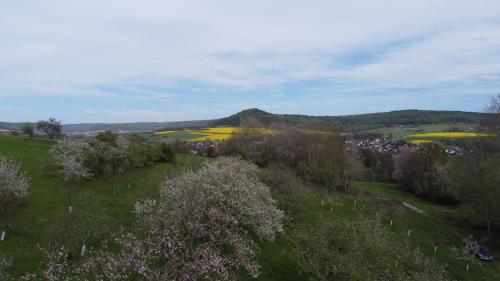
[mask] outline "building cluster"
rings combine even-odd
[[[357,138],[347,139],[345,142],[349,150],[354,149],[368,149],[379,152],[389,152],[397,154],[403,152],[414,152],[419,148],[420,144],[414,144],[405,142],[397,143],[393,142],[390,138],[384,137],[365,137],[361,138]],[[457,146],[451,146],[443,150],[443,154],[444,153],[449,156],[458,155],[463,155],[463,152],[461,148]]]
[[[214,155],[218,155],[224,142],[225,141],[217,140],[206,140],[204,141],[192,142],[190,148],[192,153],[197,154],[202,154],[204,155],[210,152],[214,154]]]
[[[370,149],[379,152],[393,152],[398,148],[397,144],[392,142],[391,138],[381,137],[373,138],[365,137],[367,138],[349,139],[346,140],[346,144],[351,147],[354,147],[362,149]]]

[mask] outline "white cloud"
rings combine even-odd
[[[0,96],[76,96],[80,97],[115,96],[131,99],[154,99],[169,103],[177,93],[150,93],[142,89],[123,95],[97,89],[98,85],[148,84],[165,85],[187,80],[202,83],[250,88],[274,86],[289,82],[313,79],[336,79],[357,83],[359,87],[419,87],[424,85],[485,80],[498,86],[498,79],[489,79],[500,74],[500,0],[385,1],[289,1],[209,1],[123,0],[101,1],[95,0],[79,1],[67,0],[37,1],[19,0],[0,3]],[[362,48],[381,49],[385,52],[373,62],[346,68],[337,68],[334,63],[337,58]]]

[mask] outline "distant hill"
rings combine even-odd
[[[348,131],[359,131],[372,129],[382,127],[400,125],[416,125],[446,123],[465,123],[478,124],[484,121],[489,115],[485,113],[454,111],[411,110],[403,110],[379,113],[339,116],[316,116],[298,115],[276,114],[269,113],[258,109],[247,109],[231,116],[214,121],[214,125],[240,126],[243,120],[250,118],[254,118],[266,125],[276,122],[283,122],[292,125],[298,124],[312,120],[320,120],[329,122],[343,130]]]
[[[213,120],[182,121],[174,122],[149,122],[127,123],[93,123],[71,124],[62,125],[64,133],[77,133],[94,132],[107,130],[131,132],[146,132],[169,129],[197,128],[211,126],[240,126],[244,119],[253,118],[266,125],[277,122],[285,123],[291,125],[296,125],[307,121],[316,120],[328,121],[342,130],[354,132],[367,130],[390,126],[401,125],[417,125],[447,123],[461,123],[480,124],[490,115],[485,113],[454,111],[410,110],[405,110],[376,113],[352,115],[340,116],[314,116],[282,114],[274,114],[255,108],[245,110],[225,118]],[[12,123],[0,122],[0,129],[15,129],[19,130],[24,123]]]
[[[214,121],[208,120],[201,120],[199,121],[187,121],[165,122],[148,122],[126,123],[91,123],[69,124],[63,124],[63,132],[68,134],[92,132],[96,132],[108,130],[128,132],[148,132],[160,130],[166,128],[177,129],[208,126]],[[15,130],[20,130],[24,123],[18,122],[16,123],[0,122],[0,129]]]
[[[288,124],[293,125],[299,124],[305,121],[318,119],[323,117],[315,117],[303,115],[274,114],[255,108],[247,109],[233,115],[213,121],[213,125],[220,126],[240,126],[243,120],[250,118],[253,118],[265,125],[269,125],[276,122],[283,122]]]
[[[367,130],[385,126],[406,125],[419,125],[445,123],[463,123],[480,124],[488,118],[489,114],[485,113],[472,112],[452,111],[417,110],[416,110],[405,110],[366,114],[342,116],[325,117],[326,120],[330,120],[343,129],[353,131]]]
[[[188,121],[166,122],[148,122],[126,123],[91,123],[71,124],[63,125],[63,132],[68,133],[95,132],[107,130],[130,132],[148,132],[162,130],[166,128],[177,129],[195,127],[209,126],[212,121],[208,120],[198,120],[196,121]]]

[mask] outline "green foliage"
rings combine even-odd
[[[8,226],[6,240],[0,243],[0,253],[12,257],[14,261],[10,270],[13,280],[20,280],[20,276],[26,272],[37,270],[46,271],[47,267],[41,267],[43,258],[39,247],[46,248],[54,242],[67,246],[67,251],[72,258],[71,262],[79,262],[82,244],[86,243],[88,250],[92,247],[99,248],[102,241],[109,237],[110,230],[117,230],[123,227],[129,230],[134,229],[136,223],[132,212],[134,204],[138,199],[155,197],[157,193],[157,187],[164,178],[164,173],[177,174],[187,168],[195,168],[205,163],[206,159],[189,155],[176,155],[176,166],[161,163],[151,166],[131,170],[115,178],[115,195],[110,191],[111,180],[106,177],[101,177],[89,182],[82,182],[72,189],[73,195],[72,201],[73,213],[69,214],[67,210],[67,198],[66,194],[67,186],[63,175],[54,172],[52,176],[45,175],[42,171],[42,167],[46,159],[50,159],[50,150],[54,142],[44,139],[32,139],[0,135],[0,153],[7,154],[17,162],[22,163],[22,169],[26,170],[31,180],[30,193],[16,211],[14,215],[2,217],[2,222]]]
[[[298,125],[306,122],[315,121],[325,121],[340,128],[345,131],[351,131],[356,132],[397,125],[417,125],[443,123],[458,123],[479,124],[488,118],[489,114],[482,113],[451,111],[410,110],[406,110],[367,114],[340,116],[317,116],[272,114],[258,109],[248,109],[228,117],[217,120],[213,123],[217,125],[240,126],[245,119],[254,118],[263,124],[268,125],[279,122],[291,125]]]
[[[438,202],[445,204],[454,204],[457,200],[456,191],[450,183],[449,168],[448,160],[438,145],[431,143],[422,144],[415,152],[406,152],[398,154],[396,158],[396,169],[394,173],[394,178],[398,181],[400,189],[425,199]]]
[[[394,160],[392,152],[379,152],[369,149],[361,149],[361,157],[363,164],[366,168],[365,175],[366,179],[372,181],[393,182],[394,164]]]
[[[363,218],[353,221],[346,220],[333,223],[322,223],[311,225],[300,225],[295,242],[294,250],[297,256],[299,266],[305,272],[309,274],[316,280],[432,280],[436,281],[447,280],[445,269],[435,261],[428,258],[419,251],[411,248],[405,239],[391,233],[383,227],[379,218],[372,219]]]
[[[106,143],[113,146],[117,146],[118,136],[118,134],[114,133],[110,130],[106,130],[105,132],[98,133],[95,137],[95,139],[101,142]]]
[[[463,210],[462,216],[474,224],[487,229],[488,233],[493,229],[500,230],[500,152],[497,151],[496,144],[485,141],[477,141],[467,146],[465,155],[454,162],[454,175],[453,182],[459,191],[459,199],[467,205],[460,210]]]
[[[25,123],[22,127],[21,129],[24,135],[31,137],[33,137],[34,133],[34,127],[32,123]]]
[[[174,163],[175,161],[175,153],[171,146],[168,144],[161,142],[163,143],[160,143],[156,144],[156,148],[158,151],[157,159],[156,162],[167,163]]]

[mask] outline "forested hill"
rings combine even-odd
[[[257,109],[249,109],[228,117],[220,119],[215,121],[215,125],[240,126],[243,120],[250,118],[254,118],[266,125],[276,122],[283,122],[292,125],[298,124],[312,120],[320,120],[327,121],[344,130],[351,131],[355,131],[366,130],[385,126],[404,125],[414,125],[444,123],[465,123],[478,124],[487,118],[488,114],[473,112],[451,111],[412,110],[405,110],[377,113],[340,116],[318,116],[273,114]]]
[[[489,114],[473,112],[451,111],[414,110],[402,110],[398,111],[355,115],[327,117],[326,118],[333,121],[339,128],[354,130],[352,131],[371,129],[385,126],[404,125],[418,125],[444,123],[464,123],[479,124],[488,118]]]
[[[154,122],[132,123],[96,123],[66,124],[62,126],[65,133],[78,133],[102,131],[106,130],[136,132],[144,132],[169,129],[197,128],[211,126],[240,126],[244,120],[253,119],[257,120],[265,125],[269,125],[276,122],[280,122],[292,125],[296,125],[313,120],[321,120],[329,122],[341,129],[345,131],[359,131],[372,129],[381,127],[399,125],[415,125],[445,123],[465,123],[478,124],[485,120],[489,114],[473,112],[449,111],[411,110],[404,110],[379,113],[339,116],[314,116],[282,114],[274,114],[256,108],[244,110],[231,116],[214,120],[185,121],[175,122]],[[0,129],[15,129],[20,130],[23,123],[0,123]]]

